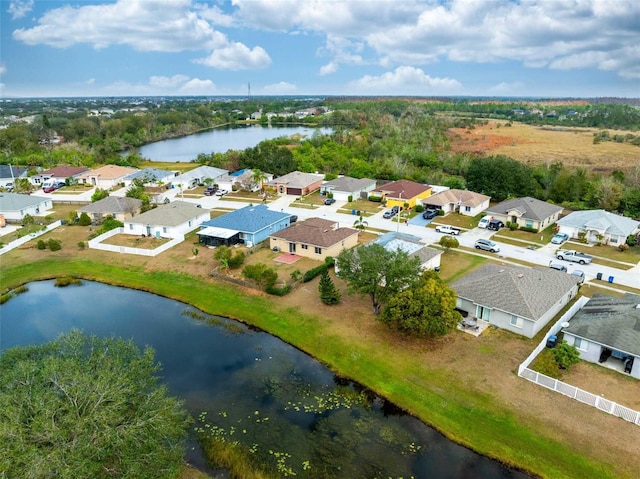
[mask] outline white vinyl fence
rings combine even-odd
[[[148,249],[127,247],[107,244],[101,242],[111,237],[124,232],[123,226],[109,231],[89,241],[88,244],[89,248],[94,249],[125,254],[132,254],[146,256],[155,256],[184,241],[184,235],[171,239],[171,240],[152,250]]]
[[[58,220],[46,226],[46,229],[41,230],[24,236],[5,245],[0,249],[0,255],[4,254],[50,231],[62,225],[62,221]]]
[[[631,409],[618,404],[612,401],[532,370],[528,367],[535,358],[546,346],[547,339],[552,335],[556,335],[562,328],[562,324],[569,321],[572,316],[588,302],[589,298],[585,297],[581,297],[551,328],[540,343],[518,368],[518,376],[574,399],[588,405],[595,407],[600,410],[621,418],[640,426],[640,412]]]

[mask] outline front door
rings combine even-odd
[[[294,243],[289,243],[289,253],[295,254],[296,250],[296,244]]]

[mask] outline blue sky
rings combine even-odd
[[[351,0],[0,0],[0,92],[3,97],[183,95],[246,95],[249,82],[252,95],[377,95],[590,97],[599,96],[640,97],[640,1],[634,0]]]

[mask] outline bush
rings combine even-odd
[[[266,290],[273,287],[277,281],[278,275],[275,270],[262,263],[257,263],[252,265],[248,265],[244,268],[242,273],[245,278],[253,280]]]
[[[553,354],[556,362],[559,368],[563,369],[570,370],[573,365],[580,362],[580,353],[574,345],[569,345],[565,339],[563,342],[555,348],[553,350]]]
[[[282,287],[278,287],[272,286],[266,288],[265,291],[269,294],[277,296],[284,296],[290,292],[291,291],[291,287],[292,286],[286,285]]]
[[[240,267],[244,262],[245,258],[245,253],[243,252],[239,252],[229,259],[228,260],[228,267],[231,269],[236,269]]]
[[[517,222],[513,222],[507,221],[506,225],[509,229],[513,231],[518,229],[518,224]]]
[[[376,202],[381,203],[382,201],[382,197],[376,196],[370,196],[369,195],[368,200],[372,202]]]
[[[86,246],[86,243],[83,241],[79,241],[78,244],[79,249],[84,250]]]
[[[626,244],[620,244],[618,247],[618,249],[622,252],[626,251],[628,250],[630,246],[629,245],[625,243]]]
[[[414,209],[416,213],[422,213],[425,209],[423,205],[418,203],[415,207]]]
[[[91,225],[91,219],[88,214],[83,212],[80,216],[78,222],[79,225],[82,226],[87,226]]]
[[[438,216],[444,216],[445,214],[444,210],[443,209],[439,209],[438,212]]]
[[[521,226],[519,229],[523,231],[525,231],[533,233],[538,233],[538,230],[535,228],[531,227]]]
[[[352,202],[353,201],[353,197],[354,196],[350,195],[348,197],[348,202]]]
[[[534,362],[533,367],[534,370],[545,375],[556,379],[560,377],[560,371],[559,369],[553,353],[550,349],[544,349],[537,357]]]
[[[48,247],[50,250],[51,251],[59,251],[61,248],[61,242],[62,241],[51,238],[48,241]]]
[[[328,271],[328,266],[325,262],[325,264],[320,265],[311,269],[304,273],[302,280],[304,283],[308,282],[312,280],[316,277],[321,274],[325,271]]]
[[[42,250],[46,249],[46,245],[44,241],[42,240],[38,240],[37,244],[37,248],[38,250]]]
[[[632,234],[633,235],[629,235],[626,240],[626,245],[630,246],[628,247],[633,247],[637,245],[638,243],[638,241],[637,236]]]

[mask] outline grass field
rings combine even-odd
[[[515,122],[509,128],[506,121],[489,121],[488,125],[477,125],[472,129],[450,129],[448,134],[453,152],[469,152],[485,155],[505,155],[529,164],[545,164],[551,162],[562,162],[565,167],[572,168],[581,167],[594,172],[610,172],[616,170],[627,170],[636,166],[640,157],[640,147],[611,141],[593,144],[593,135],[600,130],[587,128],[562,128],[554,129],[550,127],[532,126]],[[616,134],[628,133],[623,131],[616,131]]]

